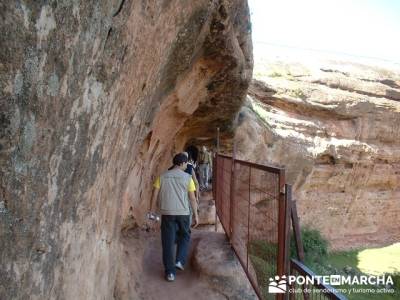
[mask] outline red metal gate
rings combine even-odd
[[[290,203],[290,192],[285,192],[288,188],[285,184],[285,172],[283,168],[267,166],[234,159],[228,156],[218,154],[215,159],[214,176],[214,198],[216,202],[217,215],[240,262],[260,299],[275,299],[275,294],[268,294],[269,278],[273,278],[277,275],[287,275],[289,263],[288,259]],[[277,296],[282,299],[282,295]]]

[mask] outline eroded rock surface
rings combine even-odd
[[[400,240],[400,229],[398,220],[400,213],[400,71],[347,62],[327,61],[323,64],[313,65],[305,63],[270,61],[266,66],[264,76],[259,75],[260,81],[254,80],[249,90],[247,105],[243,107],[239,117],[239,124],[236,134],[239,157],[262,163],[270,163],[286,166],[288,182],[294,185],[294,197],[297,201],[301,224],[310,226],[319,230],[331,243],[332,248],[339,249],[388,244]]]
[[[213,288],[224,295],[228,299],[258,299],[247,278],[224,233],[205,232],[198,241],[195,247],[193,257],[193,263],[194,267],[201,276],[206,279]]]
[[[120,231],[141,225],[148,206],[153,178],[169,166],[173,153],[181,151],[186,141],[194,136],[209,136],[217,123],[226,135],[233,115],[240,107],[251,76],[252,62],[249,15],[246,1],[179,1],[175,0],[153,1],[111,0],[107,1],[70,1],[64,2],[18,1],[0,4],[1,23],[0,50],[0,120],[1,124],[0,141],[0,299],[112,299],[121,255]]]

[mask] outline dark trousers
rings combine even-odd
[[[165,269],[165,273],[166,275],[171,273],[175,275],[176,274],[175,263],[179,261],[184,265],[186,261],[190,243],[190,232],[189,215],[162,215],[161,226],[161,233],[163,256],[163,262]],[[177,243],[176,260],[174,260],[174,252],[175,242]]]

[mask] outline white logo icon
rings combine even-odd
[[[282,277],[276,276],[273,278],[269,278],[270,284],[269,282],[268,292],[271,293],[285,293],[287,289],[287,282],[286,277],[284,274]]]
[[[330,285],[341,285],[341,276],[339,275],[331,275],[330,278]]]

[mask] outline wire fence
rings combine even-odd
[[[289,265],[287,255],[289,215],[285,193],[285,184],[284,169],[251,163],[246,161],[234,160],[230,157],[218,154],[215,159],[214,192],[218,217],[245,272],[260,299],[275,299],[275,295],[268,293],[269,278],[273,278],[277,275],[281,276],[287,273]]]

